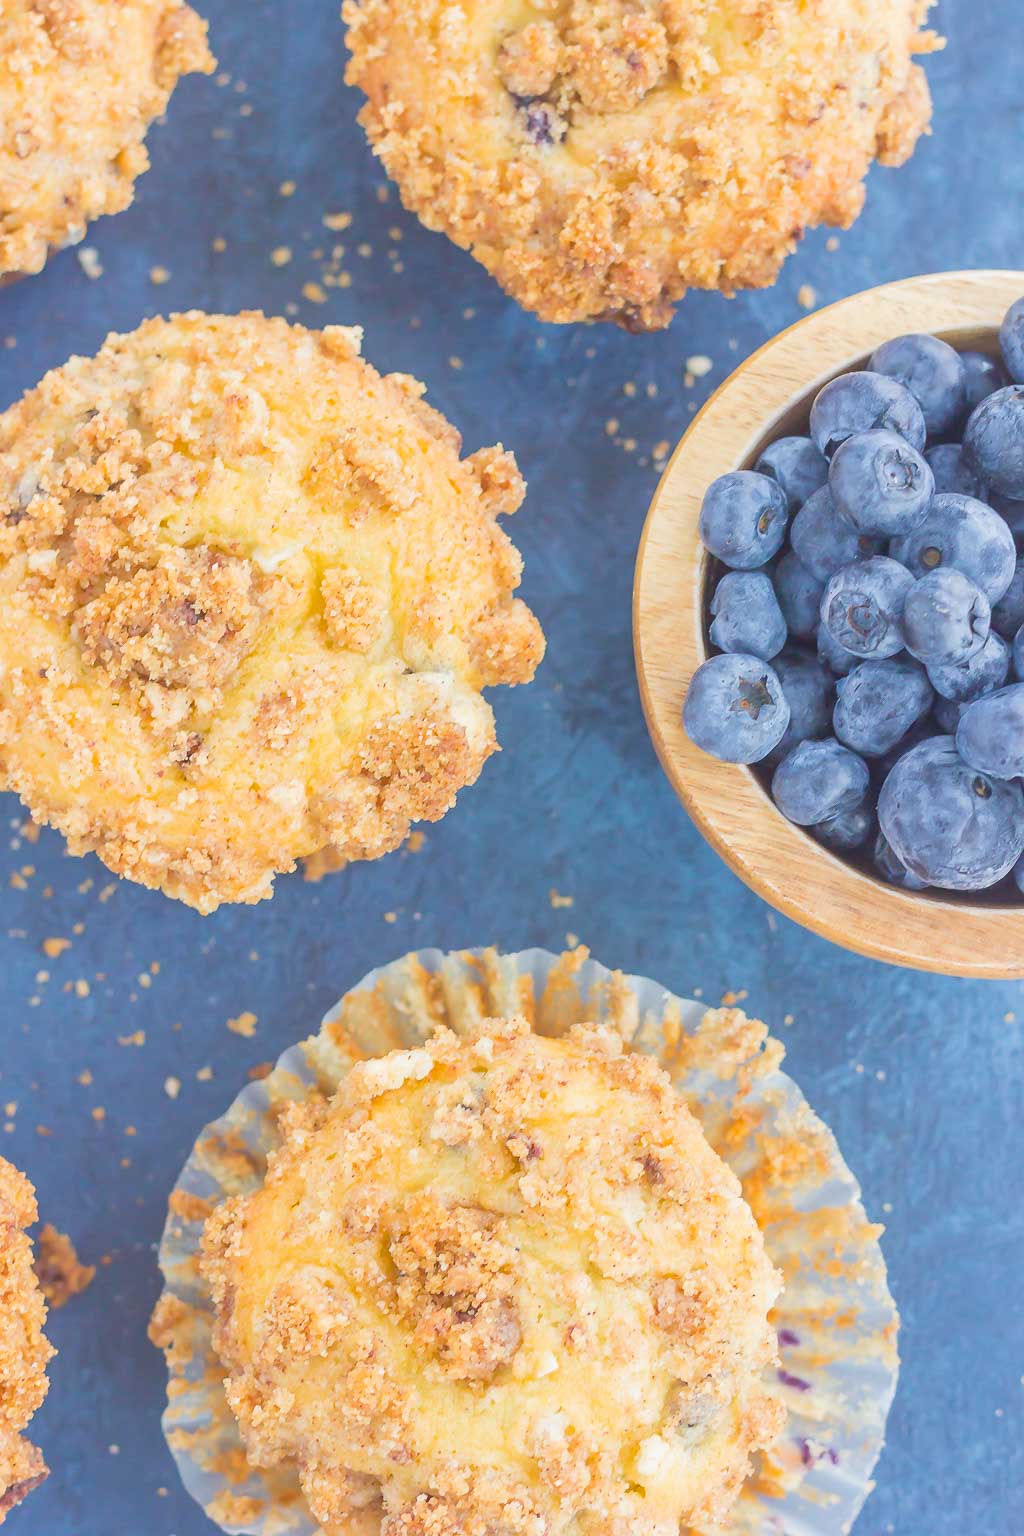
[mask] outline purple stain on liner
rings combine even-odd
[[[801,1343],[798,1335],[789,1328],[778,1329],[777,1338],[780,1348],[795,1347]]]
[[[839,1454],[833,1447],[818,1446],[817,1442],[812,1442],[803,1438],[799,1443],[803,1466],[812,1467],[826,1460],[831,1466],[838,1466],[840,1458]]]
[[[805,1380],[794,1375],[781,1368],[778,1371],[778,1379],[785,1385],[795,1390],[802,1392],[807,1392],[811,1390],[811,1384]]]

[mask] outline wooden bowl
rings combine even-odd
[[[971,271],[919,277],[869,290],[806,317],[756,352],[710,398],[681,440],[654,496],[639,549],[634,588],[634,637],[641,696],[650,733],[665,771],[699,830],[739,876],[773,907],[837,944],[887,962],[953,975],[1001,978],[1024,978],[1024,904],[1012,905],[1005,896],[899,890],[837,856],[780,814],[752,770],[711,759],[690,741],[682,727],[682,707],[692,675],[711,653],[706,631],[706,584],[711,562],[698,537],[698,513],[706,486],[725,471],[752,466],[765,444],[785,433],[805,432],[812,398],[828,379],[863,365],[878,343],[907,332],[931,331],[959,347],[996,352],[998,326],[1007,307],[1024,293],[1024,271]]]

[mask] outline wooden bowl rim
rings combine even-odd
[[[682,727],[682,704],[695,668],[710,654],[704,634],[703,596],[706,556],[696,532],[703,488],[717,475],[749,463],[754,452],[830,378],[859,365],[881,341],[908,331],[929,331],[973,345],[993,345],[1003,312],[1024,290],[1024,271],[979,269],[914,277],[862,291],[804,317],[760,347],[717,388],[684,433],[661,478],[644,524],[636,562],[633,602],[634,647],[643,711],[661,765],[699,831],[738,876],[771,906],[829,940],[871,958],[941,974],[1008,979],[1024,977],[1024,909],[973,902],[950,893],[901,891],[850,865],[783,818],[749,768],[713,761],[690,742]],[[759,403],[756,417],[746,396],[753,388]]]

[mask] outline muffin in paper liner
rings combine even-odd
[[[173,1190],[159,1257],[166,1288],[154,1314],[150,1337],[166,1352],[170,1380],[163,1428],[186,1488],[222,1530],[260,1536],[316,1536],[320,1529],[308,1512],[294,1472],[251,1467],[223,1389],[223,1370],[213,1350],[211,1301],[197,1266],[203,1222],[219,1200],[260,1187],[269,1151],[278,1143],[277,1112],[286,1101],[331,1094],[355,1061],[420,1044],[441,1024],[461,1033],[485,1017],[523,1014],[539,1034],[560,1035],[582,1020],[611,1024],[630,1048],[656,1057],[701,1124],[712,1146],[738,1175],[769,1252],[786,1283],[773,1315],[782,1359],[775,1384],[788,1410],[787,1426],[771,1451],[760,1456],[720,1536],[834,1536],[849,1531],[871,1488],[898,1373],[897,1318],[878,1241],[882,1229],[866,1220],[858,1186],[830,1133],[780,1067],[783,1048],[742,1012],[679,999],[652,980],[609,971],[580,949],[559,957],[539,949],[504,956],[495,950],[414,953],[372,972],[328,1013],[318,1034],[284,1052],[270,1076],[248,1086],[198,1140]],[[380,1518],[370,1512],[350,1524],[350,1536],[377,1536]]]

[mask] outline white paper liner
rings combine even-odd
[[[888,1290],[877,1228],[866,1221],[858,1186],[832,1136],[778,1065],[783,1052],[762,1027],[734,1009],[713,1010],[675,997],[652,980],[610,972],[581,951],[562,958],[536,948],[522,953],[423,951],[372,972],[326,1016],[319,1034],[286,1051],[270,1076],[247,1087],[222,1117],[203,1131],[174,1189],[159,1258],[167,1289],[152,1332],[168,1355],[170,1381],[164,1431],[187,1489],[223,1530],[265,1536],[313,1536],[321,1530],[307,1511],[294,1473],[250,1468],[223,1391],[221,1367],[212,1351],[210,1301],[196,1264],[205,1214],[222,1198],[260,1186],[268,1150],[276,1145],[274,1104],[333,1091],[354,1060],[419,1043],[441,1022],[459,1032],[477,1018],[523,1012],[541,1034],[559,1034],[581,1019],[612,1023],[632,1048],[657,1056],[705,1129],[709,1141],[737,1173],[786,1286],[775,1311],[782,1363],[777,1387],[790,1412],[787,1427],[773,1450],[761,1458],[724,1530],[730,1536],[834,1536],[848,1532],[870,1490],[898,1372],[896,1309]],[[353,1536],[374,1536],[378,1520],[352,1527]]]

